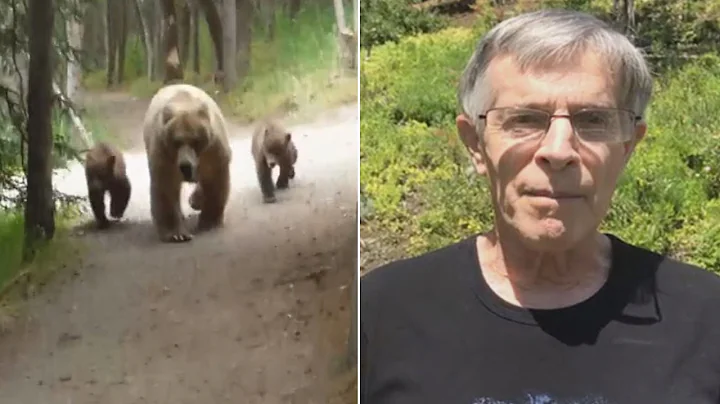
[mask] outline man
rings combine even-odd
[[[592,16],[573,11],[547,10],[520,15],[499,24],[482,38],[461,79],[458,97],[463,109],[456,126],[478,173],[489,178],[496,221],[491,231],[421,256],[391,263],[366,275],[361,282],[361,402],[365,404],[595,403],[612,404],[720,404],[720,276],[631,245],[597,230],[609,207],[618,178],[647,129],[643,117],[652,92],[652,79],[642,54],[623,36]]]

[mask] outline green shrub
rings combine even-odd
[[[396,42],[404,36],[428,32],[433,32],[445,27],[448,23],[445,19],[432,13],[421,11],[411,7],[409,0],[360,0],[361,25],[360,44],[364,48],[370,48],[388,42]]]
[[[672,240],[675,256],[684,261],[718,272],[720,272],[720,200],[714,199],[703,205],[701,214],[678,231],[672,235]]]
[[[429,125],[439,125],[453,119],[457,113],[455,90],[459,78],[479,36],[476,31],[463,28],[448,28],[436,34],[425,34],[405,38],[397,44],[391,43],[378,48],[374,51],[371,59],[363,64],[363,99],[380,101],[390,112],[394,122],[415,121],[423,122]]]

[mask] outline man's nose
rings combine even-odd
[[[550,119],[552,119],[546,135],[536,155],[544,164],[549,165],[552,170],[561,170],[569,165],[578,163],[580,159],[578,151],[578,140],[574,134],[574,130],[568,116],[556,116]]]

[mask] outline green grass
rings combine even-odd
[[[485,179],[466,172],[469,159],[456,134],[454,120],[457,109],[455,98],[457,80],[479,37],[487,27],[482,25],[472,29],[452,28],[435,33],[404,38],[398,45],[390,43],[374,48],[370,60],[364,61],[361,77],[361,186],[372,207],[372,215],[362,227],[366,238],[382,239],[384,244],[400,246],[399,257],[416,255],[448,244],[492,226],[491,203]],[[635,244],[720,272],[720,123],[720,117],[715,113],[720,107],[720,55],[708,54],[681,69],[671,71],[657,81],[656,92],[648,114],[649,132],[647,137],[639,146],[618,186],[611,209],[603,225],[603,230],[612,232]]]
[[[10,304],[20,296],[37,291],[39,287],[46,283],[57,271],[76,261],[81,247],[74,243],[69,236],[70,227],[78,216],[73,209],[59,210],[56,216],[56,233],[54,239],[41,247],[33,261],[27,264],[22,262],[24,234],[24,219],[21,211],[11,210],[0,211],[0,264],[0,307]]]
[[[24,232],[23,227],[22,212],[9,211],[0,213],[0,254],[3,258],[0,262],[0,285],[4,285],[17,274],[18,270],[21,266],[22,256],[23,236]]]

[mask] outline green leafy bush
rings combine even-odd
[[[445,19],[432,13],[418,10],[411,7],[409,0],[360,0],[361,24],[360,43],[362,48],[370,48],[388,42],[396,42],[404,36],[428,32],[433,32],[445,27],[447,23]]]

